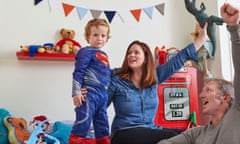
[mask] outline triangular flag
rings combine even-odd
[[[152,19],[153,11],[153,7],[149,7],[147,8],[143,8],[143,10],[147,15],[150,19]]]
[[[163,16],[164,14],[164,9],[165,3],[161,3],[163,4],[156,5],[155,7]]]
[[[61,4],[60,0],[48,0],[49,4],[49,8],[51,12],[54,8],[55,8]]]
[[[115,15],[116,11],[104,11],[105,15],[107,18],[109,22],[110,24],[112,20]]]
[[[82,20],[84,16],[85,16],[88,11],[88,9],[80,7],[77,7],[77,10],[80,20]]]
[[[102,12],[103,11],[97,10],[90,10],[91,14],[92,14],[93,18],[99,18]]]
[[[75,7],[75,6],[69,4],[63,3],[62,4],[64,10],[65,16],[68,16],[70,13]]]
[[[35,6],[41,2],[43,0],[34,0],[34,4]]]
[[[140,19],[141,11],[143,10],[139,9],[134,9],[136,10],[130,10],[130,11],[137,21],[141,20]]]

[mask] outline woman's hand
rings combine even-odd
[[[198,23],[196,25],[195,32],[191,33],[194,37],[194,45],[196,49],[197,52],[200,48],[201,48],[205,41],[209,40],[208,39],[207,31],[208,23],[205,23],[204,27],[202,29]]]
[[[87,97],[87,89],[86,88],[82,88],[81,91],[82,95],[77,95],[73,96],[73,102],[74,106],[78,107],[82,106],[83,102],[85,102]]]
[[[228,3],[224,3],[224,5],[222,6],[220,10],[222,18],[223,18],[224,22],[228,23],[226,24],[230,26],[238,25],[240,21],[240,12],[239,8],[235,7]]]

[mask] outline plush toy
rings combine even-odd
[[[47,118],[45,115],[36,115],[38,116],[33,117],[33,121],[32,119],[29,124],[29,128],[28,128],[30,132],[33,132],[39,124],[40,123],[48,119]],[[50,124],[47,120],[43,125],[42,130],[48,133],[50,133],[49,129],[50,125]]]
[[[38,134],[39,141],[41,141],[40,139],[44,139],[44,141],[48,143],[52,143],[53,141],[53,139],[48,139],[50,138],[49,136],[51,136],[57,139],[62,144],[68,144],[68,139],[72,128],[72,124],[67,124],[59,121],[52,123],[49,122],[47,116],[43,115],[38,115],[32,118],[34,119],[30,121],[29,130],[32,134],[40,124],[42,125],[41,128],[44,133],[44,138],[43,138],[43,134]],[[45,136],[46,134],[49,135],[48,137]],[[36,136],[36,131],[35,134]],[[43,122],[45,123],[42,123]]]
[[[155,51],[156,64],[158,65],[162,65],[162,64],[166,63],[167,53],[167,49],[165,45],[164,45],[160,48],[157,46],[156,46],[154,51]]]
[[[10,143],[13,144],[22,144],[26,142],[29,138],[30,134],[28,130],[27,129],[27,123],[25,119],[23,118],[19,118],[8,116],[6,117],[5,117],[3,121],[5,126],[7,127],[8,131],[8,138]]]
[[[45,49],[40,45],[23,45],[25,46],[20,46],[20,51],[23,52],[29,52],[29,54],[32,58],[35,54],[36,53],[44,53],[45,51]]]
[[[45,144],[49,143],[56,144],[60,144],[59,140],[56,138],[48,134],[44,131],[45,124],[48,123],[48,120],[44,120],[44,121],[39,122],[37,126],[31,134],[31,135],[27,142],[25,143],[28,144]],[[46,142],[47,141],[49,142]]]
[[[31,57],[35,57],[33,56],[37,53],[52,53],[54,50],[54,44],[52,43],[46,43],[42,45],[30,45],[20,46],[20,51],[23,52],[29,52],[29,56]]]
[[[75,35],[75,31],[73,30],[63,28],[60,30],[60,34],[62,38],[62,39],[57,42],[55,46],[55,51],[62,53],[69,54],[76,53],[81,47],[80,43],[75,40],[74,39]]]
[[[52,43],[47,43],[43,44],[43,47],[46,53],[53,53],[54,51],[54,44]]]
[[[71,132],[72,126],[71,124],[68,124],[58,121],[54,123],[53,126],[53,132],[50,133],[50,135],[55,137],[59,140],[61,144],[68,144],[68,139]]]
[[[178,49],[174,47],[168,48],[164,45],[160,48],[159,47],[155,47],[155,56],[157,61],[157,65],[161,65],[166,63],[168,61],[179,52],[179,49]]]
[[[4,118],[11,115],[6,109],[2,108],[0,108],[0,144],[9,144],[8,135],[8,129],[5,127],[3,122]]]

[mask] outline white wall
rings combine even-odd
[[[82,45],[86,45],[83,35],[83,30],[86,23],[92,16],[88,13],[84,20],[79,20],[77,12],[73,12],[65,18],[61,5],[56,6],[51,12],[49,9],[48,1],[44,0],[36,6],[33,5],[33,1],[22,1],[8,0],[6,1],[1,1],[0,9],[1,25],[0,30],[2,34],[0,41],[0,107],[5,108],[11,112],[15,116],[25,117],[29,121],[34,115],[44,114],[48,116],[50,120],[74,120],[74,114],[71,93],[71,82],[72,78],[73,62],[45,61],[18,61],[15,54],[19,49],[19,45],[38,44],[42,44],[48,42],[56,42],[60,38],[58,32],[61,27],[73,29],[77,32],[76,38]],[[79,1],[69,0],[64,2],[72,3],[84,7],[91,9],[107,10],[110,9],[122,11],[126,11],[137,8],[143,8],[161,3],[165,3],[165,15],[163,16],[155,10],[151,21],[143,12],[140,22],[136,22],[130,14],[126,18],[124,23],[120,18],[115,16],[111,24],[111,33],[112,37],[104,49],[109,55],[112,67],[120,66],[128,44],[135,39],[141,40],[147,42],[151,47],[153,51],[156,46],[166,45],[168,47],[175,47],[182,48],[191,41],[190,32],[194,30],[195,22],[193,17],[185,9],[183,1],[175,0],[157,0],[138,1],[130,0],[126,1],[116,0],[112,1],[102,0],[83,0]],[[214,1],[206,2],[207,9],[215,8],[216,3]],[[113,110],[109,109],[110,117],[113,115]],[[216,11],[212,10],[211,12],[216,13]]]

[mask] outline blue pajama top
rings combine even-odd
[[[101,50],[89,47],[84,47],[79,50],[76,56],[75,68],[74,69],[73,76],[72,95],[72,96],[81,94],[81,88],[85,85],[92,86],[93,88],[97,86],[98,87],[103,88],[106,90],[110,82],[110,73],[111,75],[108,59],[107,54]]]

